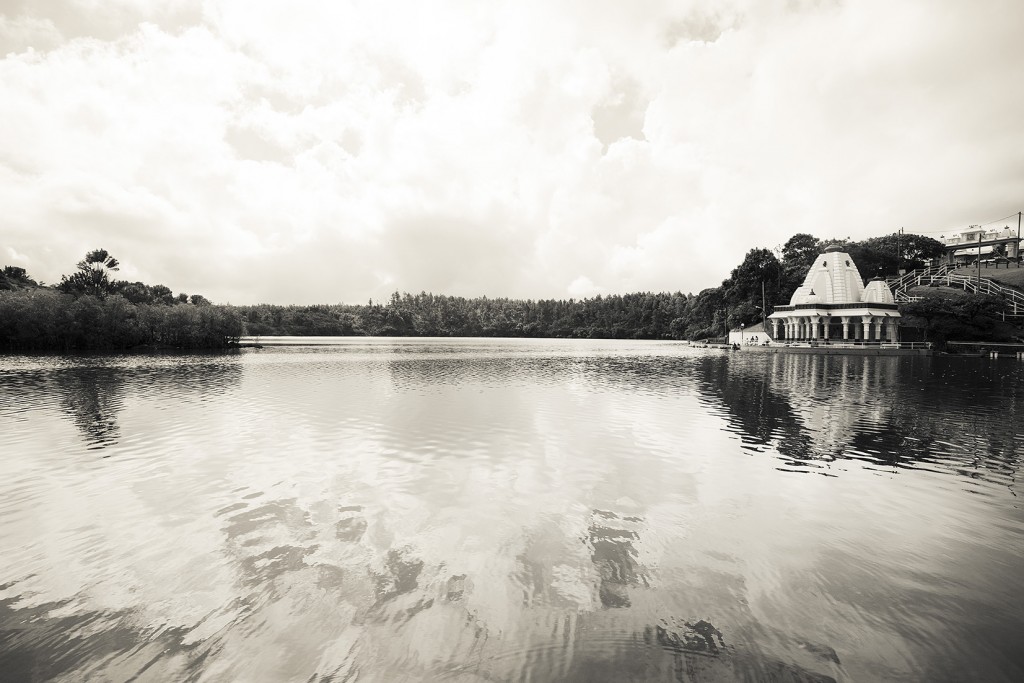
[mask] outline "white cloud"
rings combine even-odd
[[[566,289],[570,296],[578,298],[592,297],[602,292],[602,288],[597,285],[586,276],[582,275],[573,280]]]
[[[1015,114],[1024,102],[1014,80],[1022,65],[1013,29],[1024,10],[1015,3],[798,3],[784,10],[753,3],[473,3],[432,4],[222,2],[174,6],[123,1],[106,17],[77,2],[44,13],[23,2],[0,16],[0,40],[12,50],[0,63],[0,202],[5,214],[0,245],[26,255],[36,278],[56,282],[89,249],[102,246],[117,254],[133,277],[231,302],[360,302],[399,290],[519,297],[576,296],[594,282],[605,292],[700,289],[718,284],[751,247],[774,247],[796,232],[858,238],[906,228],[932,231],[1015,211],[1024,174],[1014,153],[1024,142]]]

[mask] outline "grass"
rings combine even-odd
[[[938,297],[952,300],[960,298],[968,294],[964,289],[941,286],[934,287],[928,286],[920,286],[907,289],[908,295],[916,297]]]
[[[993,267],[986,268],[983,264],[980,270],[982,278],[988,278],[1006,285],[1024,289],[1024,267],[997,268]],[[961,267],[952,272],[959,275],[974,276],[978,273],[977,267]]]

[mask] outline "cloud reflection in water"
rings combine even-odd
[[[473,346],[423,341],[377,353],[371,344],[351,349],[276,349],[192,362],[187,371],[142,360],[122,362],[94,401],[116,419],[118,438],[105,444],[102,464],[88,449],[92,432],[78,430],[77,447],[53,452],[27,435],[57,428],[53,411],[16,411],[0,388],[1,417],[15,422],[18,448],[4,464],[0,537],[14,552],[0,581],[0,631],[7,664],[31,679],[145,674],[164,679],[510,680],[520,678],[580,680],[781,678],[791,680],[908,676],[940,658],[948,671],[984,671],[991,680],[1008,679],[1018,665],[983,627],[997,596],[1005,629],[1019,623],[1011,575],[1014,524],[1022,521],[1005,491],[1021,449],[989,407],[1021,398],[1014,384],[977,384],[970,415],[954,392],[919,391],[918,384],[967,380],[918,363],[715,354],[652,344],[475,341]],[[82,382],[41,381],[29,388],[39,406],[55,405]],[[63,370],[40,362],[27,370],[51,378]],[[973,579],[985,586],[972,594],[953,588]],[[936,615],[961,613],[960,623],[935,624]],[[828,472],[832,477],[806,477],[787,470]],[[935,415],[914,420],[928,400]],[[33,476],[32,463],[45,463],[46,477]]]

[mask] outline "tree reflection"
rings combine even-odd
[[[125,399],[130,390],[153,395],[164,404],[197,397],[201,398],[212,392],[222,392],[240,381],[242,370],[236,359],[222,354],[211,361],[205,356],[189,356],[164,359],[135,358],[123,365],[123,359],[112,360],[104,359],[102,364],[84,365],[53,371],[60,408],[69,416],[81,433],[87,448],[91,450],[107,448],[118,443],[121,433],[118,417],[125,405]]]
[[[56,383],[60,391],[60,401],[63,409],[71,418],[80,431],[89,449],[101,449],[117,443],[120,433],[117,416],[123,406],[125,377],[123,369],[115,367],[90,366],[73,368],[56,373]]]
[[[69,610],[74,600],[45,603],[29,607],[18,607],[15,600],[0,600],[0,679],[14,681],[83,680],[89,677],[83,673],[96,661],[118,658],[119,676],[126,680],[143,675],[159,659],[172,663],[170,671],[164,671],[168,679],[184,678],[184,672],[174,666],[177,654],[189,652],[182,640],[187,630],[177,627],[162,626],[159,630],[147,630],[135,625],[131,611]]]

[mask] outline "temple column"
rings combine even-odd
[[[827,315],[824,319],[823,336],[825,342],[829,342],[830,333],[830,329],[831,317]]]
[[[777,340],[779,336],[780,322],[777,318],[772,320],[773,330],[773,338]]]
[[[872,319],[870,316],[862,316],[863,335],[862,339],[865,341],[870,341],[871,337],[870,338]]]
[[[886,322],[886,318],[881,318],[876,322],[875,327],[875,340],[880,342],[884,341],[884,337],[883,333]]]
[[[843,331],[843,339],[848,341],[850,330],[850,316],[841,316]]]

